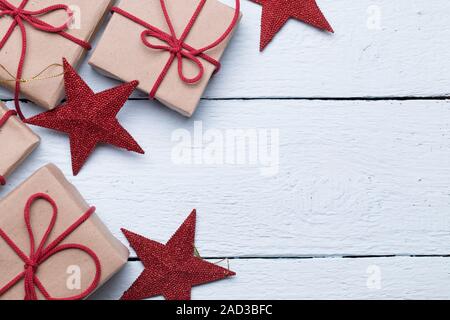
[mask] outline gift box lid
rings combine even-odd
[[[24,159],[30,155],[35,148],[39,145],[40,139],[30,128],[16,117],[13,116],[8,119],[0,129],[0,175],[7,178],[19,165]],[[0,118],[7,113],[8,109],[4,103],[0,101]]]

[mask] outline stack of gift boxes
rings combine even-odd
[[[0,201],[0,299],[16,299],[86,298],[127,263],[129,252],[109,231],[75,188],[55,165],[45,165]],[[160,0],[127,1],[122,0],[116,8],[88,63],[105,75],[124,81],[139,80],[139,89],[168,107],[188,117],[193,115],[213,73],[218,69],[220,59],[234,31],[234,25],[240,17],[240,12],[215,0],[177,0],[163,1],[170,16],[170,22],[164,16]],[[0,4],[0,34],[8,36],[0,50],[0,77],[2,86],[15,91],[19,82],[21,96],[46,109],[54,109],[64,97],[64,89],[61,64],[63,57],[72,65],[78,67],[88,49],[72,39],[88,42],[92,40],[105,16],[110,12],[115,0],[10,0]],[[38,146],[40,138],[1,102],[0,107],[0,181],[3,185],[10,175]],[[68,12],[65,8],[52,8],[59,4],[70,7],[70,16],[75,17],[75,24],[64,30],[69,37],[57,32],[45,32],[43,25],[35,22],[35,18],[54,26],[64,25]],[[67,288],[67,274],[69,266],[77,266],[82,273],[81,282],[77,288]],[[18,19],[24,23],[26,36],[17,24]],[[174,32],[182,42],[169,37]],[[205,52],[192,53],[201,48],[206,48]],[[22,77],[10,79],[17,74]],[[21,73],[17,72],[22,62]],[[15,25],[13,32],[7,31]],[[26,37],[26,45],[21,41]],[[84,220],[74,227],[80,219]]]

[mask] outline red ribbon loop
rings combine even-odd
[[[15,107],[20,119],[24,120],[25,118],[21,110],[19,101],[21,84],[20,80],[22,76],[27,47],[27,37],[25,25],[25,22],[36,29],[45,32],[57,34],[79,45],[88,50],[91,48],[90,44],[65,32],[68,28],[73,18],[73,13],[67,5],[63,4],[58,4],[33,11],[24,9],[30,0],[23,0],[18,7],[15,6],[6,0],[0,0],[0,17],[5,16],[11,16],[13,19],[12,23],[0,42],[0,50],[3,48],[17,26],[19,26],[22,37],[22,47],[21,54],[17,70],[14,97]],[[60,10],[66,11],[69,19],[59,26],[54,26],[38,18],[40,16]]]
[[[14,243],[4,231],[0,227],[0,236],[22,260],[24,263],[24,270],[15,277],[2,288],[0,288],[0,297],[4,294],[24,278],[25,300],[38,300],[36,288],[41,292],[45,299],[50,300],[74,300],[83,299],[93,292],[100,282],[101,272],[101,266],[98,256],[89,248],[79,244],[59,244],[64,240],[89,218],[95,211],[95,207],[92,207],[73,224],[51,243],[46,245],[56,222],[58,211],[57,205],[53,199],[46,194],[39,193],[30,197],[26,204],[24,212],[24,218],[30,241],[30,252],[28,256]],[[55,298],[50,295],[36,275],[39,266],[53,256],[67,250],[79,250],[88,254],[95,263],[96,271],[94,278],[90,286],[80,294],[65,298]],[[50,223],[39,244],[36,249],[36,244],[33,229],[31,223],[31,208],[34,202],[40,199],[44,200],[52,206],[52,217]]]
[[[25,10],[22,6],[16,7],[10,3],[6,0],[0,0],[0,16],[9,15],[17,22],[20,20],[26,21],[35,28],[43,31],[48,32],[57,33],[66,30],[69,26],[71,22],[73,17],[73,13],[67,5],[61,4],[54,5],[38,10],[33,11],[29,10]],[[66,12],[68,16],[68,20],[60,26],[53,26],[37,18],[37,16],[44,15],[53,12],[58,11],[62,10]]]
[[[210,44],[200,49],[196,49],[188,45],[185,41],[193,27],[207,0],[201,0],[189,22],[184,30],[183,34],[178,38],[167,10],[167,8],[164,0],[160,0],[161,7],[167,24],[170,30],[170,34],[165,32],[135,16],[117,7],[113,7],[112,11],[117,13],[147,28],[141,35],[141,39],[144,45],[152,49],[159,50],[163,50],[169,52],[170,56],[166,64],[155,83],[149,95],[154,98],[158,89],[162,83],[175,59],[178,61],[178,73],[181,80],[186,83],[191,84],[195,83],[201,80],[204,74],[205,69],[202,60],[204,60],[214,65],[216,68],[215,72],[219,71],[220,67],[220,62],[205,53],[207,51],[217,46],[225,40],[233,30],[239,20],[240,10],[240,0],[236,0],[235,13],[233,19],[228,27],[220,37]],[[185,76],[183,68],[183,59],[188,59],[197,66],[198,71],[195,76],[190,78]],[[161,40],[168,45],[156,45],[151,43],[148,39],[149,36]]]
[[[152,49],[160,50],[164,50],[170,52],[172,56],[172,59],[175,58],[178,60],[178,73],[180,78],[183,82],[191,84],[199,81],[203,77],[204,73],[204,67],[202,63],[192,52],[188,50],[183,47],[183,43],[177,39],[175,39],[162,32],[161,33],[150,30],[144,30],[141,35],[142,42],[148,47]],[[184,75],[183,62],[184,57],[185,58],[193,62],[198,67],[198,71],[196,76],[189,78]],[[158,39],[167,43],[169,45],[155,45],[148,41],[148,37],[153,37]]]

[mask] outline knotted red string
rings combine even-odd
[[[35,29],[45,32],[57,34],[79,45],[88,50],[91,48],[90,44],[65,32],[68,28],[73,17],[73,13],[67,5],[62,4],[58,4],[43,8],[43,9],[33,11],[24,9],[29,0],[23,0],[17,8],[6,0],[0,0],[0,17],[5,16],[11,16],[13,20],[8,30],[0,42],[0,50],[3,48],[17,26],[20,28],[22,39],[22,45],[21,54],[17,70],[16,77],[14,97],[15,105],[18,114],[21,119],[26,120],[21,110],[19,101],[22,75],[27,49],[27,37],[25,23],[26,22]],[[43,15],[63,9],[67,13],[68,17],[66,22],[59,26],[53,26],[38,18],[38,16]]]
[[[6,122],[13,116],[17,115],[17,113],[13,110],[9,110],[1,117],[0,118],[0,128],[5,125]],[[0,175],[0,185],[2,186],[6,184],[6,180],[4,176]]]
[[[50,300],[76,300],[85,298],[95,290],[99,283],[101,275],[101,267],[99,259],[95,253],[87,247],[79,244],[59,244],[64,240],[89,218],[95,211],[95,207],[92,207],[73,224],[51,243],[47,245],[46,244],[55,225],[58,213],[58,209],[54,200],[46,194],[39,193],[30,197],[26,204],[24,212],[24,218],[30,241],[30,252],[28,256],[14,243],[4,231],[0,227],[0,235],[5,241],[24,262],[24,270],[15,277],[0,290],[0,297],[4,294],[24,278],[25,300],[37,300],[36,287],[41,292],[45,299]],[[36,275],[39,266],[53,256],[63,251],[74,249],[82,251],[89,255],[95,263],[96,271],[94,279],[89,287],[81,294],[65,298],[55,298],[50,295]],[[42,199],[48,202],[52,206],[53,212],[51,221],[39,245],[36,250],[34,235],[31,224],[30,212],[32,204],[38,199]]]
[[[216,69],[215,72],[219,71],[220,67],[220,62],[205,53],[207,51],[217,46],[225,40],[233,30],[239,20],[240,10],[240,0],[236,0],[235,13],[232,21],[229,26],[220,37],[210,44],[200,49],[196,49],[188,45],[185,41],[202,10],[207,0],[201,0],[189,22],[180,37],[178,38],[167,10],[166,5],[164,0],[160,0],[161,7],[167,24],[170,30],[169,34],[133,15],[117,7],[113,7],[112,11],[117,13],[147,28],[141,34],[141,39],[144,45],[152,49],[168,51],[170,56],[166,64],[155,83],[149,95],[154,98],[156,93],[166,76],[172,64],[176,59],[178,63],[178,73],[181,80],[186,83],[191,84],[195,83],[202,79],[204,72],[204,66],[201,60],[202,59],[214,65]],[[184,73],[183,64],[184,59],[190,60],[198,67],[198,71],[197,75],[191,78],[186,77]],[[151,43],[148,39],[148,37],[156,38],[168,44],[166,45],[156,45]]]

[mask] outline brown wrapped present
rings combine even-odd
[[[60,170],[53,165],[47,165],[38,171],[0,202],[0,271],[0,299],[81,299],[89,295],[123,267],[128,260],[129,252],[107,229],[94,212],[95,208],[90,208],[76,189],[65,178]],[[44,235],[49,232],[48,240]],[[55,225],[51,224],[53,216]],[[28,221],[31,226],[27,228]]]
[[[71,65],[77,66],[86,52],[90,47],[89,42],[99,25],[102,19],[108,12],[114,0],[40,0],[36,1],[22,0],[8,0],[8,2],[1,0],[0,5],[0,33],[6,41],[3,48],[0,44],[0,72],[1,84],[14,91],[17,79],[22,79],[18,83],[21,94],[46,109],[52,109],[63,99],[64,91],[61,62],[64,56]],[[23,33],[17,24],[17,20],[21,21],[25,27],[26,44],[22,45]],[[20,60],[24,54],[23,72],[19,72]],[[16,25],[10,36],[7,31],[10,27]],[[71,27],[66,26],[73,20]],[[22,3],[24,8],[19,7]]]
[[[35,134],[21,121],[14,116],[14,112],[7,109],[4,103],[0,101],[0,185],[5,185],[5,178],[13,172],[19,165],[38,145],[40,141],[39,137]]]
[[[138,88],[169,107],[186,116],[192,116],[212,75],[220,66],[219,62],[240,18],[240,2],[236,0],[236,8],[234,9],[216,0],[143,0],[139,1],[121,1],[118,7],[113,8],[114,13],[104,33],[89,62],[94,67],[106,75],[123,81],[140,80]]]

